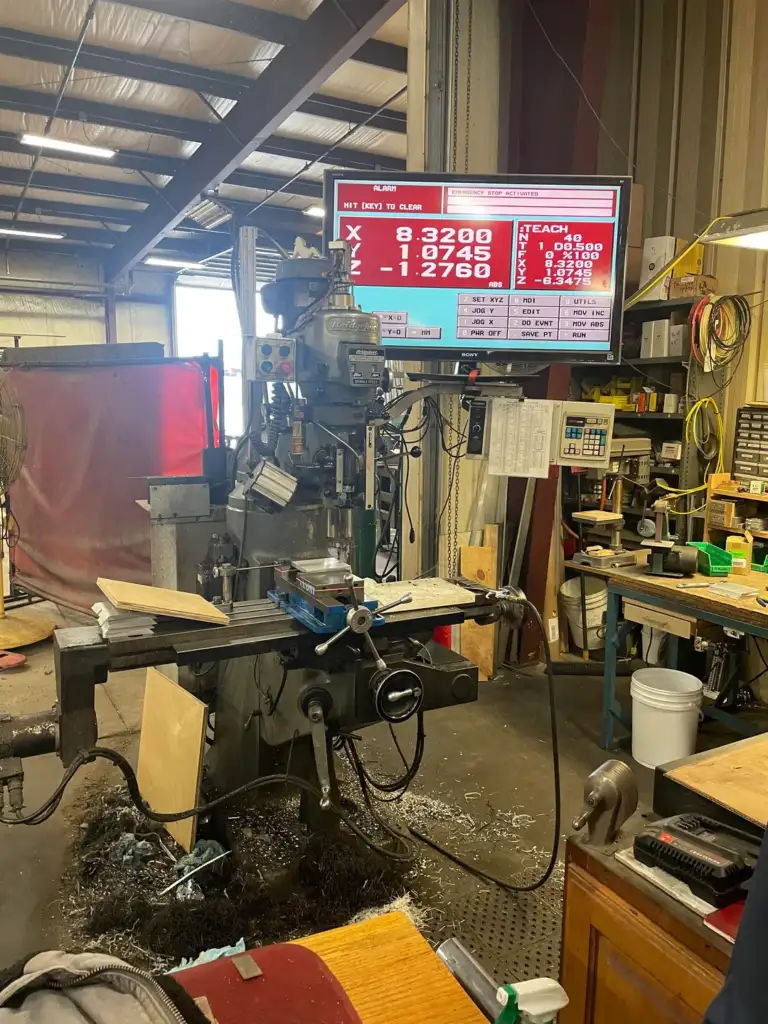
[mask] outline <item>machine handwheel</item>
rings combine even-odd
[[[393,723],[405,721],[419,710],[423,702],[423,684],[417,673],[411,669],[400,668],[391,670],[387,669],[374,674],[371,681],[376,711],[383,720]]]

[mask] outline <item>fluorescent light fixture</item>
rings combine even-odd
[[[116,151],[109,148],[77,143],[45,136],[23,133],[20,138],[21,143],[30,147],[55,150],[70,153],[107,159],[111,159],[116,155]]]
[[[303,210],[303,213],[308,216],[319,218],[324,218],[325,214],[325,210],[323,206],[317,205],[313,205]]]
[[[155,257],[149,257],[144,261],[146,265],[179,269],[185,269],[198,268],[202,265],[198,262],[188,261],[178,259]]]
[[[61,232],[47,231],[37,231],[18,228],[12,228],[0,227],[0,236],[6,236],[21,237],[48,240],[60,240],[65,238],[65,234]]]
[[[194,207],[189,210],[186,216],[192,219],[201,226],[207,229],[212,230],[222,225],[232,218],[232,214],[230,210],[213,198],[204,198]]]
[[[732,215],[720,219],[698,239],[702,243],[757,250],[768,250],[768,210],[764,209]]]

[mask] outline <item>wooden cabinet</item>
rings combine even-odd
[[[559,1016],[560,1024],[701,1024],[704,1013],[723,983],[723,972],[702,956],[708,949],[707,942],[698,935],[690,946],[678,936],[682,934],[679,920],[672,936],[667,919],[657,923],[630,902],[570,858],[566,873],[565,906],[561,982],[569,996],[570,1004]],[[713,948],[713,959],[723,965],[723,955]],[[661,916],[668,916],[670,911],[660,908]]]

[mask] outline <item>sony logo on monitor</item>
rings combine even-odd
[[[475,358],[479,357],[480,353],[479,351],[463,351],[459,354],[461,358]]]

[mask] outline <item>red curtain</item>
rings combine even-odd
[[[150,584],[149,515],[136,501],[148,497],[146,477],[200,475],[207,434],[204,375],[196,363],[169,361],[155,364],[12,367],[8,369],[25,411],[29,443],[21,476],[11,490],[11,508],[21,535],[12,555],[17,583],[62,605],[87,611],[100,596],[95,580],[100,576]]]

